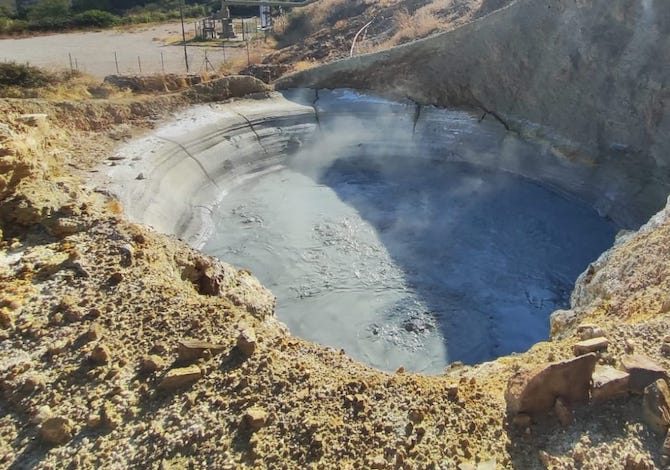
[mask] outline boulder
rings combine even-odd
[[[665,379],[660,379],[655,382],[647,386],[644,391],[643,402],[643,418],[653,431],[659,434],[666,434],[670,425],[670,390]]]
[[[519,372],[509,379],[505,395],[508,413],[514,415],[518,413],[535,413],[549,411],[554,407],[556,399],[560,397],[568,403],[574,403],[588,400],[591,386],[591,378],[597,359],[596,353],[592,353],[564,361],[552,363],[534,370]]]
[[[199,367],[194,365],[186,367],[172,369],[167,372],[158,386],[159,389],[164,390],[173,390],[193,383],[202,377],[202,372]]]
[[[67,418],[57,416],[46,419],[42,424],[39,431],[39,435],[42,441],[48,444],[55,445],[62,445],[68,442],[74,436],[74,427],[71,421]]]
[[[594,324],[584,323],[577,327],[576,331],[579,336],[581,340],[586,340],[598,337],[602,337],[605,335],[605,331],[600,327]]]
[[[614,368],[610,366],[597,366],[592,377],[593,381],[592,400],[597,401],[604,401],[624,395],[628,392],[630,375],[626,372]]]
[[[598,337],[584,340],[577,343],[573,346],[573,353],[577,356],[587,354],[593,352],[597,352],[605,350],[608,348],[609,342],[607,338],[603,337]]]
[[[195,340],[183,340],[178,343],[178,361],[184,363],[192,362],[201,358],[209,358],[221,352],[225,349],[225,345]]]
[[[630,374],[629,385],[629,389],[635,393],[642,393],[647,386],[659,379],[668,377],[665,369],[648,357],[640,354],[631,354],[623,357],[621,363],[624,370]]]

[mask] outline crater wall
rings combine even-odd
[[[278,82],[277,88],[309,87],[316,88],[350,87],[369,90],[443,107],[466,106],[494,114],[511,129],[535,140],[548,142],[567,164],[578,163],[591,168],[590,181],[603,196],[603,212],[615,214],[626,226],[637,227],[663,206],[670,189],[670,128],[668,79],[670,72],[670,4],[662,0],[519,0],[505,8],[455,30],[385,51],[343,60],[292,75]]]

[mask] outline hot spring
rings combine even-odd
[[[251,272],[277,296],[276,316],[297,336],[343,351],[362,362],[390,371],[400,368],[436,374],[452,362],[477,363],[526,349],[549,336],[549,314],[569,305],[576,278],[613,243],[618,228],[631,226],[633,217],[588,165],[562,157],[546,145],[524,141],[490,116],[465,110],[446,110],[390,101],[346,90],[325,91],[297,90],[270,99],[195,107],[145,139],[131,143],[123,152],[129,163],[112,169],[112,179],[131,216],[168,233],[175,233],[205,252]]]

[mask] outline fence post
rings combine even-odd
[[[117,53],[118,52],[114,51],[114,56],[115,60],[116,72],[118,76],[119,74],[119,66],[118,62]]]
[[[139,72],[141,75],[142,71],[140,56],[138,54],[137,60],[138,58],[138,62]]]
[[[73,61],[71,53],[68,53],[70,69],[72,71],[74,70]]]
[[[162,73],[165,74],[164,59],[164,55],[162,51],[160,52],[161,62]]]
[[[250,60],[250,56],[249,41],[246,41],[247,56],[248,60],[248,66],[250,66],[251,65]]]

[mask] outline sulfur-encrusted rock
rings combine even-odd
[[[629,389],[636,393],[642,393],[647,386],[659,379],[668,377],[665,369],[648,357],[640,354],[635,354],[622,357],[621,363],[624,370],[630,374],[629,385]]]
[[[225,345],[195,340],[183,340],[178,343],[178,361],[184,363],[192,362],[201,358],[209,358],[221,352],[225,349]]]
[[[576,331],[579,336],[581,340],[588,340],[594,338],[601,337],[605,336],[605,331],[600,327],[594,324],[584,323],[577,327]]]
[[[647,386],[644,391],[643,402],[643,418],[653,431],[659,434],[666,434],[670,425],[670,390],[665,379],[660,379],[655,382]]]
[[[202,372],[199,367],[194,365],[186,367],[172,369],[167,372],[158,386],[159,389],[164,390],[173,390],[193,383],[202,377]]]
[[[601,402],[624,395],[628,392],[629,382],[629,373],[614,368],[610,366],[597,366],[593,374],[593,379],[592,400]]]
[[[577,356],[593,352],[597,352],[605,350],[608,348],[609,342],[607,338],[603,337],[597,337],[595,338],[587,339],[576,343],[573,347],[573,353]]]
[[[578,357],[555,363],[530,371],[519,372],[509,379],[505,395],[508,413],[513,414],[522,413],[535,413],[547,411],[553,408],[557,398],[561,397],[569,403],[575,403],[588,400],[591,386],[591,378],[597,359],[595,352]]]
[[[42,424],[39,431],[39,435],[42,441],[48,444],[55,445],[62,445],[68,442],[73,437],[74,431],[74,427],[71,421],[67,418],[57,416],[46,419]]]
[[[257,345],[257,341],[255,332],[253,328],[248,327],[241,330],[238,336],[237,341],[237,348],[246,356],[251,356],[255,352]]]

